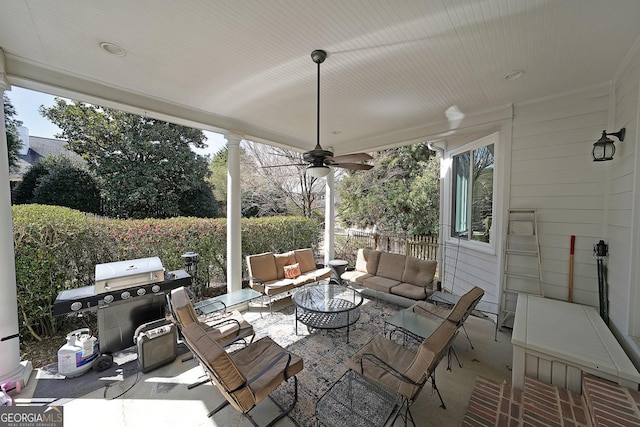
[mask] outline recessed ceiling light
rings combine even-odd
[[[514,80],[519,78],[523,76],[525,72],[522,70],[514,70],[514,71],[507,73],[503,78],[506,80]]]
[[[112,55],[122,57],[126,56],[127,52],[122,48],[115,44],[108,42],[100,42],[100,47],[103,51]]]

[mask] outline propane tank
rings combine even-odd
[[[88,328],[83,328],[70,332],[66,337],[67,343],[61,347],[58,352],[58,373],[68,378],[76,377],[85,373],[91,369],[93,362],[98,355],[98,348],[97,339],[92,336]]]

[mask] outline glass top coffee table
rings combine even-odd
[[[407,336],[419,342],[421,342],[427,337],[431,335],[438,327],[440,323],[429,318],[418,314],[408,309],[406,309],[399,312],[393,316],[385,320],[384,329],[383,333],[391,338],[394,332],[399,332],[403,334],[403,344]]]
[[[363,301],[362,295],[355,290],[349,287],[332,283],[314,283],[299,289],[292,297],[292,301],[295,307],[296,323],[296,335],[299,321],[311,329],[336,329],[347,328],[347,344],[349,340],[349,326],[355,323],[360,318],[360,306]]]

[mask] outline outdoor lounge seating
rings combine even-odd
[[[405,409],[403,417],[406,425],[409,419],[415,425],[410,408],[426,382],[430,380],[440,399],[442,408],[446,407],[436,384],[435,373],[436,368],[457,334],[457,328],[452,322],[442,322],[432,334],[423,341],[416,352],[378,334],[348,360],[348,367],[389,389],[398,392],[403,398],[403,404]]]
[[[220,313],[216,316],[211,316],[209,320],[198,316],[189,296],[186,289],[182,286],[171,291],[170,296],[167,297],[169,310],[177,325],[180,332],[186,327],[192,323],[200,324],[207,333],[221,345],[227,345],[242,340],[247,344],[247,338],[252,337],[248,342],[252,342],[255,336],[252,325],[248,323],[238,311],[226,312]]]
[[[287,408],[283,407],[275,400],[271,399],[282,412],[267,425],[271,426],[291,411],[297,402],[297,380],[296,376],[303,368],[303,359],[287,351],[268,337],[262,338],[232,353],[227,353],[205,330],[200,324],[193,322],[183,330],[186,345],[194,354],[207,373],[212,382],[225,398],[224,402],[211,412],[210,417],[229,404],[246,416],[253,425],[258,426],[249,413],[253,408],[284,382],[293,377],[294,390],[292,402]]]
[[[453,323],[457,328],[462,329],[473,350],[473,345],[465,328],[464,323],[468,317],[473,311],[484,295],[484,290],[475,286],[460,297],[457,303],[451,308],[446,308],[427,301],[421,301],[417,302],[412,306],[407,309],[438,322],[442,322],[447,321]]]
[[[275,254],[271,252],[247,256],[246,258],[249,275],[249,283],[252,288],[268,298],[270,312],[272,307],[272,296],[285,293],[306,284],[330,278],[332,271],[330,267],[316,265],[311,248],[295,250],[280,254]]]
[[[436,261],[422,260],[409,255],[395,254],[369,249],[359,249],[354,270],[344,272],[341,276],[342,280],[354,283],[380,292],[392,294],[415,300],[424,300],[434,292],[434,278],[437,265]]]

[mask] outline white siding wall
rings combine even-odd
[[[478,251],[465,246],[462,240],[459,245],[457,240],[449,240],[444,244],[445,252],[445,275],[443,282],[443,286],[448,290],[460,295],[466,292],[474,286],[479,286],[485,290],[484,301],[493,302],[499,302],[499,277],[497,257],[496,255]]]
[[[637,310],[640,306],[640,297],[638,290],[638,267],[640,247],[639,191],[638,156],[638,128],[640,71],[640,55],[636,55],[620,69],[614,87],[614,104],[611,111],[615,113],[610,120],[610,132],[618,131],[622,127],[626,127],[626,136],[624,142],[620,143],[616,140],[616,153],[613,161],[609,162],[608,189],[609,193],[607,219],[607,229],[609,249],[609,268],[608,273],[611,326],[618,336],[632,343],[628,335],[640,336],[640,314]]]
[[[567,301],[570,246],[570,235],[576,235],[576,241],[574,262],[573,302],[598,306],[598,289],[596,264],[593,255],[593,245],[603,238],[606,162],[592,162],[591,152],[593,144],[607,126],[609,103],[609,84],[558,97],[544,99],[514,106],[512,137],[510,192],[509,208],[532,208],[537,210],[545,296]]]
[[[474,131],[459,140],[451,139],[447,141],[447,152],[443,158],[444,170],[444,183],[441,197],[443,201],[441,205],[441,234],[443,238],[444,254],[443,258],[444,268],[443,287],[459,295],[463,294],[474,286],[479,286],[486,292],[483,301],[499,303],[500,299],[501,246],[501,222],[505,187],[504,182],[509,170],[508,160],[510,156],[508,150],[510,137],[511,121],[502,119],[480,126]],[[450,237],[451,233],[451,168],[451,155],[461,150],[465,151],[467,146],[486,136],[497,133],[494,143],[495,151],[494,179],[496,183],[494,187],[494,205],[492,235],[492,245],[486,245]],[[509,107],[508,116],[512,114]],[[508,111],[504,109],[502,116]]]

